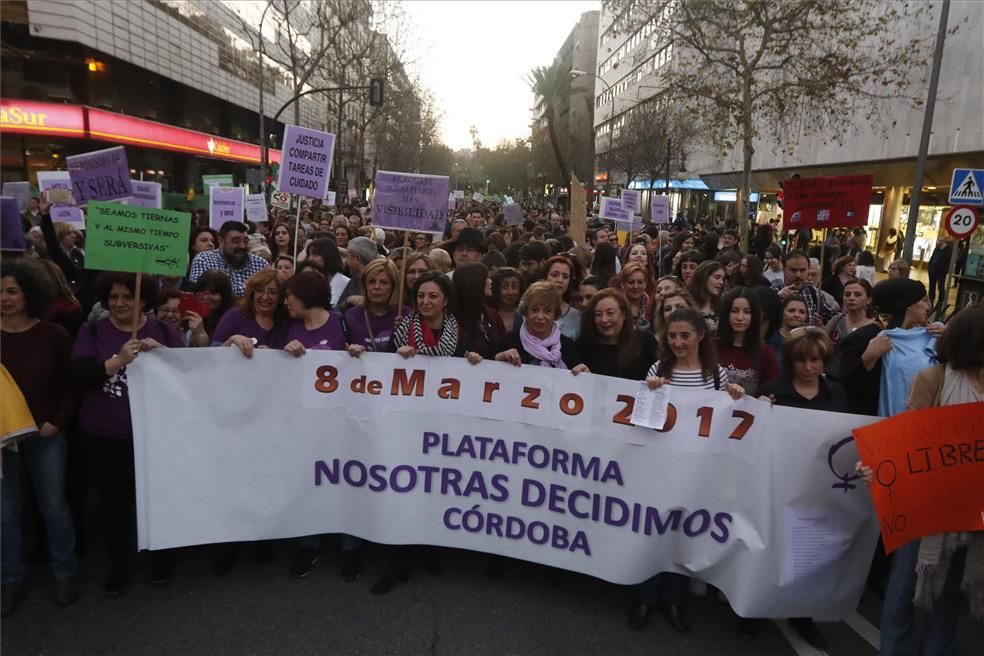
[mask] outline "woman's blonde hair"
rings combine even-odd
[[[550,283],[546,281],[537,281],[530,285],[523,295],[520,302],[519,307],[520,313],[525,317],[527,311],[534,305],[545,305],[551,307],[554,312],[555,318],[559,318],[561,313],[562,305],[562,298],[558,290]]]
[[[389,277],[392,287],[390,295],[387,304],[391,309],[396,310],[400,307],[400,303],[398,285],[399,277],[399,273],[395,264],[390,260],[386,258],[377,258],[369,263],[365,266],[361,275],[361,284],[364,295],[368,286],[368,282],[370,278],[380,273],[384,273]],[[368,298],[364,302],[368,304]]]

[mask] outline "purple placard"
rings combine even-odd
[[[81,230],[85,230],[85,217],[81,208],[75,206],[65,205],[53,205],[50,209],[50,215],[53,222],[63,222],[68,223]]]
[[[149,181],[131,180],[133,192],[132,198],[127,201],[127,205],[149,208],[162,209],[162,184]]]
[[[665,224],[670,222],[669,196],[662,195],[662,196],[651,196],[652,216],[652,221],[656,224]]]
[[[21,222],[20,214],[16,198],[4,196],[0,198],[0,250],[13,251],[23,253],[26,247],[26,242]]]
[[[625,209],[620,199],[608,197],[602,197],[600,200],[600,209],[599,214],[600,218],[630,223],[632,222],[632,214]]]
[[[446,176],[377,171],[372,208],[372,224],[378,227],[436,234],[443,234],[448,218],[447,199],[450,188],[450,179]]]
[[[66,161],[71,179],[73,195],[80,206],[94,200],[112,200],[132,196],[132,185],[129,177],[130,172],[124,147],[121,146],[68,157]]]
[[[277,186],[279,191],[311,198],[323,199],[326,195],[332,162],[335,139],[334,134],[288,124],[285,130]]]
[[[241,187],[222,187],[214,186],[210,188],[209,207],[209,223],[211,227],[217,230],[221,228],[222,224],[228,221],[243,221],[245,200],[245,190]]]
[[[621,192],[621,200],[624,209],[634,214],[640,212],[641,200],[641,192],[637,190],[633,190],[623,189]]]
[[[522,209],[520,205],[515,203],[508,203],[502,206],[505,223],[508,225],[519,225],[523,223]]]

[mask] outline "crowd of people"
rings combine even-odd
[[[298,358],[308,350],[345,350],[354,358],[369,350],[413,357],[463,357],[477,367],[484,359],[645,381],[653,389],[666,385],[717,390],[738,399],[747,394],[784,406],[885,417],[918,407],[984,400],[984,307],[965,308],[946,322],[933,320],[928,292],[898,261],[882,281],[858,231],[821,246],[800,233],[785,235],[772,225],[759,226],[743,245],[736,225],[683,219],[619,237],[616,227],[592,216],[584,240],[571,236],[567,211],[525,205],[522,225],[506,225],[500,206],[468,202],[452,212],[444,235],[394,233],[371,225],[369,207],[302,204],[298,217],[276,209],[259,225],[228,221],[215,230],[202,210],[193,213],[187,276],[178,278],[143,275],[139,291],[133,274],[91,271],[85,267],[84,235],[63,224],[53,224],[44,202],[34,201],[25,222],[28,251],[4,254],[2,265],[2,361],[27,401],[39,430],[3,457],[3,616],[16,610],[25,586],[24,512],[33,513],[36,537],[54,576],[56,604],[69,605],[78,597],[77,573],[90,541],[85,511],[89,487],[98,491],[101,530],[109,558],[103,593],[118,598],[128,589],[134,546],[134,465],[126,367],[148,349],[230,347],[250,359],[257,349],[281,349]],[[968,595],[981,594],[982,533],[913,542],[898,552],[890,566],[880,547],[873,564],[873,585],[885,582],[882,653],[905,653],[914,640],[953,645],[961,580]],[[678,633],[692,630],[685,607],[688,594],[707,594],[705,583],[663,572],[637,587],[628,618],[634,628],[643,629],[656,609]],[[384,572],[370,590],[381,595],[408,579],[412,549],[388,547]],[[319,561],[320,535],[298,540],[289,572],[303,579]],[[352,582],[363,570],[365,544],[358,536],[343,536],[341,577]],[[151,552],[151,583],[166,586],[176,566],[171,551]],[[213,573],[224,577],[234,570],[239,546],[214,547]],[[826,639],[808,617],[789,622],[810,644],[822,649]],[[440,570],[440,550],[424,549],[417,554],[427,572]],[[736,631],[751,639],[757,632],[755,618],[739,618]],[[489,578],[505,575],[504,559],[489,558]],[[919,567],[930,549],[946,554],[933,568]],[[916,612],[929,614],[928,634],[916,636]],[[256,557],[269,560],[270,544],[259,544]]]

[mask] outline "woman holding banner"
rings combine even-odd
[[[454,292],[451,282],[446,276],[438,272],[426,272],[417,279],[414,288],[417,309],[398,323],[391,340],[391,347],[403,357],[408,359],[420,355],[435,357],[466,357],[470,363],[476,364],[483,359],[479,354],[467,351],[463,337],[456,318],[452,311]],[[432,575],[440,574],[441,568],[436,549],[428,547],[410,547],[386,546],[387,560],[383,575],[372,585],[371,593],[375,595],[387,594],[398,582],[407,582],[410,572],[410,562],[413,551],[419,551],[424,571]]]
[[[606,288],[595,294],[582,312],[581,334],[575,344],[584,364],[593,373],[632,380],[641,380],[655,357],[655,339],[650,331],[638,328],[633,323],[628,300],[621,290]]]
[[[348,331],[348,353],[355,357],[366,351],[377,352],[391,352],[390,341],[398,316],[409,314],[410,309],[400,304],[398,296],[398,270],[393,262],[384,258],[379,258],[367,264],[361,275],[361,284],[365,292],[366,302],[361,306],[353,306],[345,313],[345,321]]]
[[[284,283],[285,299],[284,304],[290,317],[281,340],[274,342],[275,348],[281,348],[296,357],[300,357],[308,350],[345,350],[347,342],[341,315],[328,309],[330,293],[328,280],[316,270],[304,270],[290,278]],[[312,535],[300,539],[300,547],[293,560],[290,570],[291,577],[304,579],[318,562],[321,539],[321,535]],[[345,557],[343,572],[347,578],[356,579],[361,569],[361,539],[345,537],[342,547]],[[313,243],[332,240],[317,240]]]
[[[984,620],[984,531],[929,535],[901,546],[895,552],[881,616],[881,653],[887,656],[898,656],[916,653],[958,653],[957,625],[961,604],[961,591],[966,592],[972,617],[979,621]],[[936,345],[936,356],[940,364],[923,369],[914,377],[907,407],[915,409],[984,402],[984,307],[979,305],[961,311],[951,321]],[[866,484],[872,480],[872,468],[859,462],[858,467]]]
[[[525,364],[571,370],[575,374],[586,371],[587,367],[582,364],[574,341],[561,333],[557,318],[561,311],[562,298],[558,289],[548,281],[539,281],[532,284],[523,296],[520,305],[523,321],[517,332],[509,333],[497,346],[496,360],[518,366]]]
[[[246,358],[251,358],[254,348],[270,347],[275,335],[275,329],[283,323],[285,292],[283,275],[273,269],[267,268],[255,274],[246,281],[244,296],[237,305],[223,315],[212,335],[211,346],[237,346]]]
[[[456,302],[454,312],[467,350],[479,354],[484,358],[491,358],[495,356],[495,348],[505,333],[503,323],[494,309],[485,304],[486,295],[491,295],[491,279],[487,268],[484,264],[473,262],[462,264],[456,268],[453,283]]]
[[[669,315],[665,332],[660,342],[659,359],[649,369],[645,377],[648,388],[654,390],[666,385],[691,388],[726,391],[735,399],[741,398],[745,392],[741,386],[729,382],[727,372],[718,363],[714,344],[702,316],[695,309],[679,309]],[[637,600],[630,610],[629,623],[635,629],[642,630],[648,623],[652,605],[656,605],[659,611],[678,633],[689,633],[691,628],[682,603],[687,593],[688,578],[670,571],[654,575],[637,588]]]
[[[144,313],[155,305],[157,286],[154,276],[143,276],[141,284],[141,309],[135,305],[135,278],[133,274],[105,272],[96,279],[97,299],[110,312],[108,317],[82,327],[75,342],[71,357],[70,372],[81,388],[82,397],[79,418],[80,431],[87,442],[101,503],[102,526],[109,554],[109,568],[104,586],[104,595],[113,598],[123,595],[129,583],[129,560],[132,549],[135,497],[133,442],[126,367],[143,352],[156,348],[183,346],[181,338],[169,327]],[[151,552],[151,583],[164,586],[170,581],[172,568],[171,558],[166,551]]]
[[[548,259],[545,263],[537,277],[550,283],[557,289],[561,296],[561,308],[556,320],[563,335],[573,340],[577,339],[580,333],[581,313],[570,304],[579,288],[581,279],[581,272],[579,264],[572,257],[565,255],[557,255]]]

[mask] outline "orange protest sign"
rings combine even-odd
[[[944,532],[984,530],[984,403],[972,403],[911,411],[852,431],[863,463],[874,470],[871,492],[878,516],[885,549],[888,553],[916,538]]]

